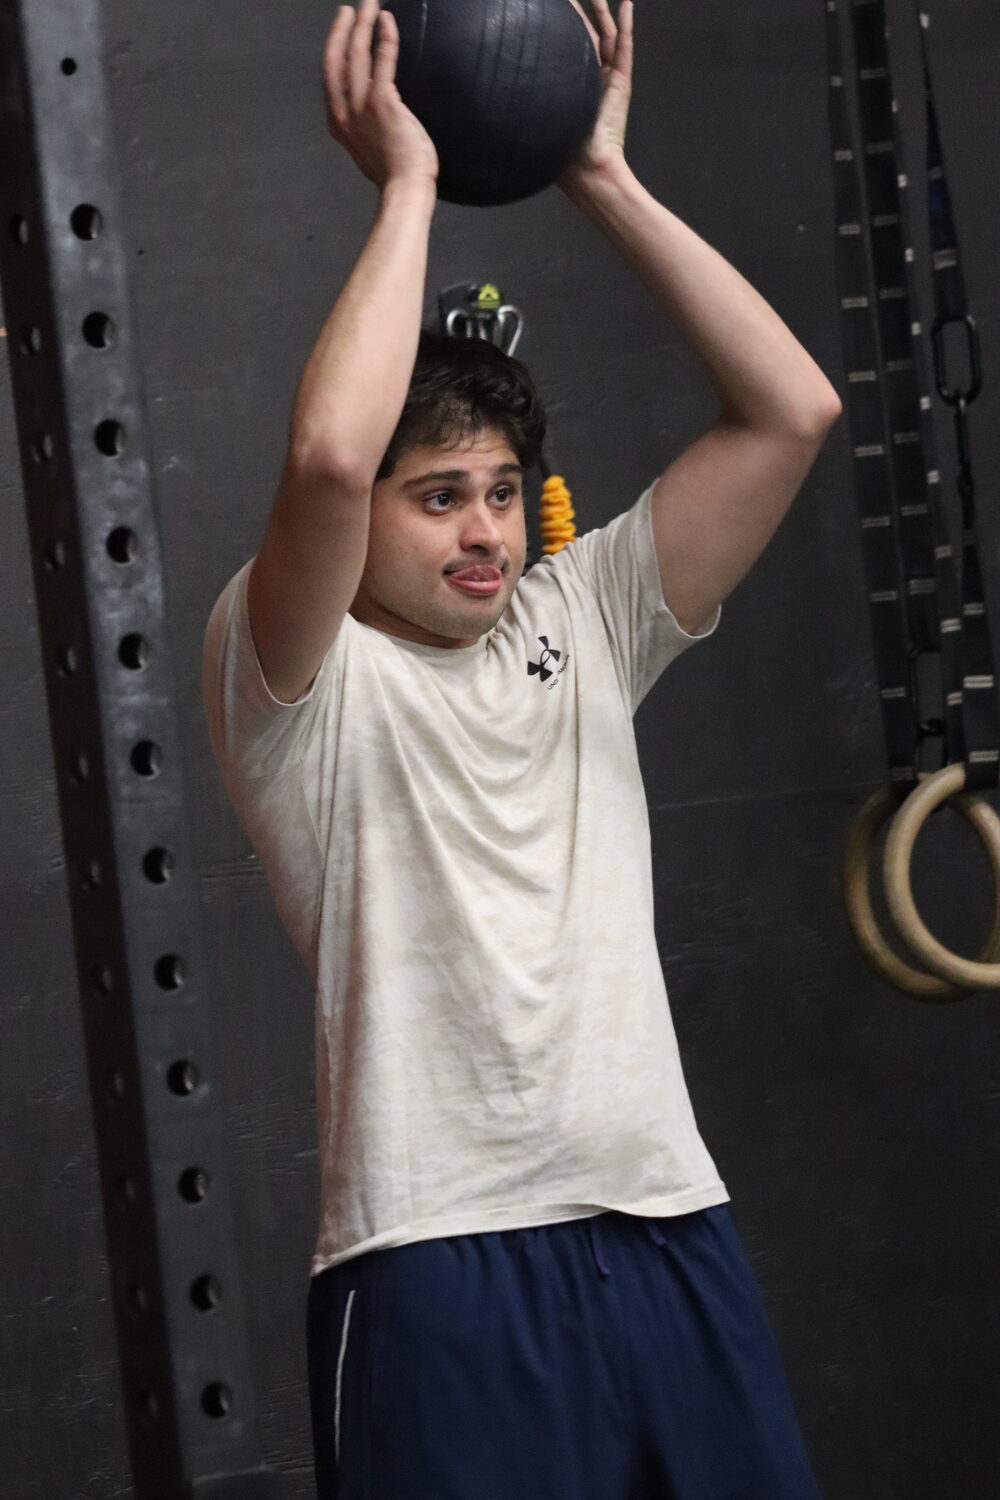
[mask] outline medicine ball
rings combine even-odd
[[[601,73],[595,46],[583,18],[570,0],[383,0],[383,7],[395,15],[401,40],[396,83],[403,101],[422,123],[436,145],[440,163],[438,197],[455,204],[482,206],[512,203],[540,192],[555,182],[592,131],[600,103]]]

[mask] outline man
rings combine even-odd
[[[219,598],[205,641],[205,696],[214,745],[233,801],[264,864],[279,911],[315,979],[322,1212],[309,1299],[309,1361],[318,1486],[322,1500],[808,1500],[817,1496],[765,1315],[727,1210],[728,1195],[694,1125],[668,1009],[654,935],[648,823],[632,715],[671,659],[715,630],[720,606],[766,547],[841,408],[829,383],[772,310],[735,271],[637,183],[623,152],[632,78],[632,5],[593,0],[605,85],[596,129],[558,186],[613,242],[691,343],[721,400],[719,420],[618,519],[525,572],[523,474],[540,452],[546,422],[526,369],[488,344],[446,342],[420,329],[437,169],[435,147],[395,90],[398,30],[374,0],[339,11],[325,53],[331,131],[381,193],[372,232],[305,369],[295,405],[286,466],[260,551]]]

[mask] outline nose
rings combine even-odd
[[[463,550],[471,551],[478,548],[493,556],[503,544],[503,532],[495,516],[486,501],[476,505],[464,507],[462,515],[463,523],[461,531],[460,544]]]

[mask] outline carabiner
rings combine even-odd
[[[982,368],[979,331],[975,320],[969,312],[961,316],[939,317],[934,323],[932,332],[935,375],[938,393],[943,401],[950,406],[957,407],[963,402],[967,405],[976,399],[982,389]],[[966,330],[971,382],[968,389],[949,389],[947,382],[947,363],[944,345],[944,334],[947,327],[959,323],[963,324]]]

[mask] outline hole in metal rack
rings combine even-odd
[[[92,858],[84,862],[81,868],[81,883],[84,889],[91,892],[95,892],[101,888],[103,881],[103,873],[101,865],[97,859]]]
[[[114,976],[110,966],[101,964],[96,966],[91,972],[91,977],[94,989],[100,995],[106,997],[111,995],[114,991]]]
[[[231,1389],[222,1382],[214,1382],[204,1389],[201,1396],[201,1405],[206,1415],[217,1420],[227,1416],[232,1409],[233,1397]]]
[[[117,1181],[115,1191],[119,1203],[130,1208],[136,1205],[138,1197],[137,1186],[134,1178],[125,1175]]]
[[[139,1400],[140,1409],[144,1417],[152,1421],[159,1417],[161,1409],[159,1397],[153,1391],[142,1391]]]
[[[80,750],[72,754],[69,761],[69,775],[76,785],[82,785],[89,780],[91,773],[90,763],[86,754]]]
[[[149,1294],[145,1286],[139,1282],[133,1282],[127,1287],[126,1298],[130,1309],[137,1313],[144,1314],[149,1311],[151,1304]]]
[[[175,858],[170,850],[163,848],[154,848],[145,854],[142,867],[147,880],[155,884],[165,884],[171,879],[176,865]]]
[[[66,566],[67,554],[65,545],[58,538],[47,541],[43,549],[43,564],[48,571],[54,572],[62,570]]]
[[[106,549],[109,555],[116,563],[124,565],[133,562],[138,552],[138,543],[136,535],[130,528],[123,526],[114,528],[109,534],[106,541]]]
[[[50,433],[40,433],[33,441],[31,451],[34,461],[41,464],[51,462],[55,454],[55,443]]]
[[[187,1059],[177,1061],[169,1068],[166,1076],[168,1086],[171,1092],[180,1097],[190,1096],[197,1088],[199,1081],[199,1074],[194,1063]]]
[[[78,658],[75,648],[70,645],[60,645],[56,650],[55,656],[57,670],[60,675],[66,677],[74,675],[78,668]]]
[[[77,72],[78,65],[75,59],[68,57],[63,59],[60,65],[62,73],[67,76],[71,76]]]
[[[183,986],[186,976],[184,965],[180,957],[172,954],[167,954],[158,959],[154,967],[154,974],[157,985],[162,989],[168,991],[175,991]]]
[[[89,241],[94,240],[100,234],[103,227],[103,218],[98,209],[92,205],[83,204],[74,209],[70,217],[71,228],[76,236],[82,240]]]
[[[28,244],[30,240],[30,229],[27,221],[23,216],[15,215],[9,220],[9,226],[11,237],[15,243],[22,246]]]
[[[178,1181],[178,1190],[181,1197],[189,1203],[196,1204],[204,1202],[208,1195],[210,1180],[208,1173],[197,1167],[191,1167],[183,1171]]]
[[[191,1284],[189,1289],[190,1299],[195,1307],[202,1311],[212,1311],[222,1303],[222,1289],[216,1278],[209,1274],[205,1274],[195,1279]]]
[[[123,665],[131,670],[140,671],[145,669],[149,662],[151,651],[148,641],[140,633],[131,633],[120,640],[118,652],[119,658]]]
[[[107,419],[98,424],[94,432],[94,442],[99,451],[107,457],[118,457],[125,451],[126,443],[126,435],[124,427],[114,419]]]
[[[137,774],[145,778],[155,778],[159,773],[162,766],[162,749],[152,741],[145,740],[140,742],[133,747],[130,757],[131,765]]]
[[[93,312],[84,319],[82,326],[82,332],[85,340],[93,349],[108,349],[114,341],[116,327],[112,319],[107,315],[101,312]]]
[[[29,326],[22,329],[19,342],[22,352],[30,356],[38,355],[43,349],[43,340],[41,330],[36,326]]]

